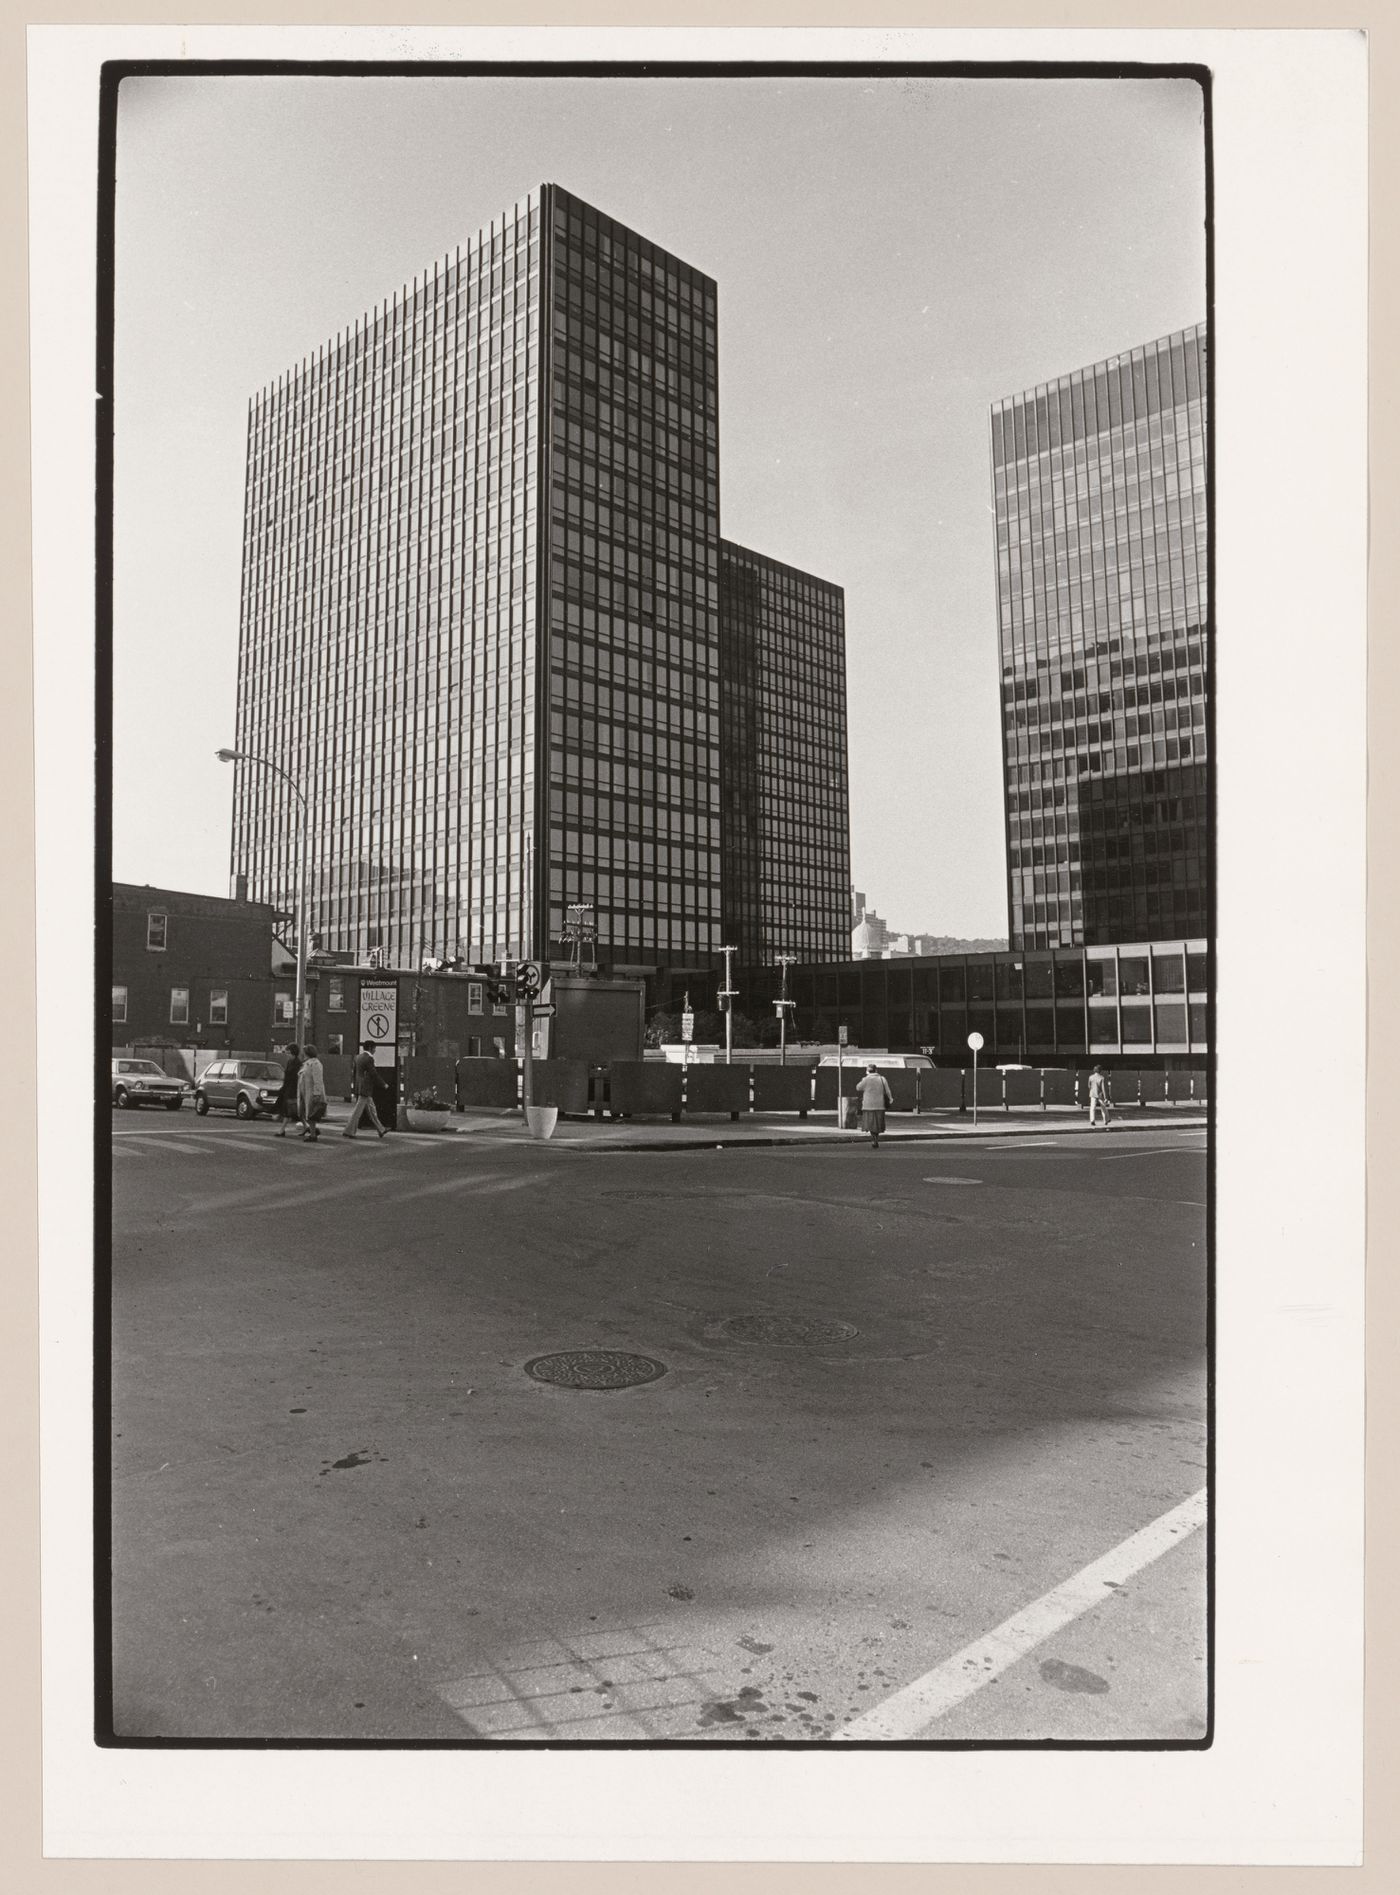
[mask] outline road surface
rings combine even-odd
[[[562,1742],[1199,1741],[1205,1732],[1205,1139],[1170,1128],[910,1145],[665,1151],[581,1150],[489,1137],[275,1140],[271,1126],[183,1114],[113,1115],[112,1389],[113,1719],[118,1736]],[[628,1389],[587,1391],[536,1381],[525,1364],[562,1350],[636,1353],[664,1371]]]

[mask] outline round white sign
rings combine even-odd
[[[983,1047],[985,1042],[983,1036],[979,1033],[974,1031],[968,1035],[967,1042],[969,1048],[975,1052],[980,1051]]]

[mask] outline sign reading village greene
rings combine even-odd
[[[382,985],[362,985],[359,996],[360,1018],[359,1040],[362,1045],[366,1040],[373,1043],[377,1052],[383,1046],[392,1054],[396,1042],[397,1020],[397,986],[393,983]]]

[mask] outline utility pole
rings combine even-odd
[[[786,1066],[786,1046],[788,1015],[790,1010],[795,1007],[795,1002],[788,998],[788,968],[795,964],[797,956],[780,953],[775,955],[775,961],[781,970],[781,997],[774,1003],[779,1015],[780,1031],[780,1065]]]
[[[721,951],[725,958],[725,984],[719,996],[724,1005],[726,1033],[725,1064],[732,1064],[733,1009],[732,1004],[738,993],[732,986],[732,958],[737,952],[737,948],[732,946],[723,946]]]
[[[590,965],[596,972],[596,927],[593,917],[594,911],[590,904],[570,904],[567,909],[568,919],[562,937],[569,946],[571,963],[576,974],[582,975],[584,948],[588,946]]]

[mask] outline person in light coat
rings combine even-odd
[[[878,1149],[879,1138],[885,1129],[885,1109],[893,1104],[893,1095],[888,1082],[872,1062],[855,1089],[860,1111],[860,1129],[870,1134],[872,1150]]]
[[[304,1047],[303,1062],[297,1081],[297,1097],[298,1113],[304,1128],[302,1135],[304,1141],[315,1142],[319,1137],[319,1121],[326,1116],[327,1106],[324,1071],[315,1046],[309,1043]]]

